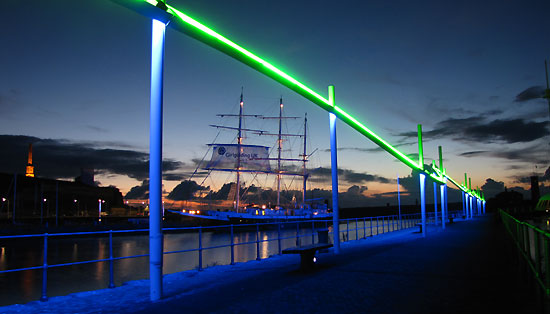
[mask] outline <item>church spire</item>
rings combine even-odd
[[[29,177],[34,177],[34,167],[32,164],[32,144],[33,143],[29,144],[28,159],[28,161],[26,169],[26,176]]]

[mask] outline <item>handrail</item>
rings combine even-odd
[[[550,298],[550,233],[526,222],[521,221],[512,216],[500,208],[499,213],[506,230],[513,241],[519,253],[527,264],[540,288],[542,289],[546,298]]]
[[[114,273],[113,262],[119,260],[146,257],[150,254],[140,254],[128,256],[113,256],[113,234],[143,233],[149,229],[134,229],[132,230],[118,230],[65,233],[52,233],[4,236],[0,236],[0,239],[44,238],[44,252],[42,265],[20,268],[1,270],[0,274],[43,269],[43,280],[41,298],[42,302],[47,300],[47,269],[67,266],[105,262],[109,262],[109,288],[114,288]],[[164,228],[163,231],[198,231],[199,237],[199,246],[194,248],[181,250],[164,251],[165,255],[177,253],[192,252],[199,252],[199,270],[203,270],[202,251],[227,247],[231,247],[231,264],[234,264],[234,251],[236,246],[256,244],[256,259],[260,260],[260,249],[259,244],[264,242],[277,241],[279,255],[284,246],[282,240],[296,239],[296,245],[300,246],[302,238],[311,237],[310,240],[314,243],[317,230],[327,228],[332,225],[332,220],[305,220],[301,221],[279,222],[198,227]],[[71,236],[78,237],[85,235],[109,235],[109,257],[105,258],[54,264],[48,264],[48,239],[56,237],[67,237]],[[402,214],[400,222],[398,215],[379,216],[356,218],[340,219],[340,224],[345,224],[346,228],[341,228],[341,241],[347,242],[351,240],[349,235],[355,233],[354,241],[395,231],[413,228],[420,219],[420,213]],[[202,232],[206,230],[224,230],[232,235],[227,244],[202,247]],[[243,231],[256,233],[256,239],[251,241],[235,243],[234,238],[234,231],[235,227],[244,228],[256,226],[255,231]],[[276,227],[277,231],[276,236],[261,240],[259,236],[260,226],[265,230],[270,227]],[[281,235],[281,228],[285,225],[297,226],[295,235]],[[455,216],[462,211],[449,212],[449,216]],[[434,217],[433,213],[429,213],[429,220]],[[311,232],[302,232],[305,230],[311,230]]]

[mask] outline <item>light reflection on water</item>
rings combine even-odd
[[[101,262],[52,268],[48,269],[48,296],[64,295],[74,292],[107,288],[109,280],[109,262]],[[65,238],[49,237],[48,242],[48,265],[109,258],[109,237],[105,236],[85,238]],[[235,263],[256,259],[258,253],[262,259],[279,253],[278,230],[260,230],[258,234],[255,230],[244,230],[236,225],[233,239]],[[0,274],[0,305],[29,302],[40,299],[42,280],[42,270],[30,270],[19,272]],[[42,265],[43,238],[3,241],[0,251],[0,270],[10,269]],[[229,228],[217,232],[205,228],[202,233],[202,267],[231,264],[231,247],[209,248],[232,243]],[[116,287],[128,281],[148,278],[149,265],[147,256],[138,258],[123,259],[114,261],[114,279]],[[113,254],[115,258],[135,255],[148,254],[148,234],[133,235],[125,234],[113,234]],[[165,254],[163,261],[164,274],[168,274],[198,268],[199,264],[199,252],[194,251],[181,253]],[[371,229],[370,220],[359,220],[356,227],[355,221],[350,221],[348,230],[348,224],[340,224],[341,240],[347,239],[352,240],[393,230],[391,226],[377,227],[375,219]],[[195,249],[199,246],[199,232],[191,233],[164,233],[164,252]],[[317,240],[316,231],[312,237],[312,227],[298,229],[294,224],[281,231],[281,249],[297,245],[307,245]],[[258,235],[260,240],[259,253],[256,242]],[[323,227],[316,225],[316,230]],[[297,239],[297,232],[301,235]]]

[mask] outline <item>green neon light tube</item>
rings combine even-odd
[[[327,111],[332,112],[349,125],[370,139],[382,148],[406,164],[411,168],[421,170],[418,164],[389,144],[338,106],[336,104],[332,105],[328,100],[291,76],[278,69],[270,63],[262,59],[211,29],[187,15],[171,6],[167,5],[170,11],[182,21],[185,23],[183,31],[225,53],[271,77],[318,105]],[[189,30],[189,26],[194,27]],[[205,34],[209,37],[205,39]],[[176,22],[172,19],[172,23]]]
[[[428,175],[440,183],[444,183],[445,178],[449,178],[446,174],[445,169],[440,169],[435,175],[424,169],[423,165],[414,161],[391,145],[335,104],[330,104],[329,100],[268,62],[259,57],[208,27],[175,8],[167,4],[167,12],[172,15],[169,26],[190,36],[230,56],[279,82],[329,112],[333,113],[341,120],[368,138],[376,144],[412,169],[419,170]],[[147,16],[154,16],[160,13],[167,13],[156,7],[159,1],[153,0],[111,0]],[[150,8],[144,8],[142,4],[146,4]],[[452,182],[460,188],[453,180]]]
[[[418,124],[417,128],[418,134],[418,145],[419,155],[419,159],[418,164],[419,162],[419,166],[423,171],[424,167],[423,149],[422,136],[422,128],[421,124]]]

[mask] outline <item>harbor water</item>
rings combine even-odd
[[[279,253],[279,249],[300,245],[306,245],[318,241],[318,230],[327,227],[332,231],[329,223],[301,224],[285,224],[280,230],[273,228],[256,231],[254,227],[234,225],[233,240],[234,263],[243,262],[259,258],[264,259]],[[94,290],[107,288],[109,283],[109,261],[48,268],[47,277],[47,293],[49,297],[84,291]],[[109,258],[109,234],[102,235],[81,237],[67,236],[60,237],[52,236],[48,237],[48,264],[51,265]],[[0,305],[24,303],[40,299],[42,283],[42,269],[37,269],[0,274]],[[32,238],[2,239],[0,243],[0,270],[39,266],[43,265],[43,254],[44,240],[42,236]],[[201,231],[202,261],[202,268],[231,263],[231,238],[230,227],[205,228]],[[396,219],[390,220],[372,220],[368,218],[343,222],[340,226],[340,241],[354,240],[400,229]],[[119,286],[128,281],[149,278],[149,256],[134,258],[122,259],[113,261],[114,271],[114,285]],[[148,254],[148,232],[139,233],[113,233],[113,258]],[[199,268],[199,251],[164,254],[163,269],[164,275]],[[197,249],[199,245],[199,233],[196,229],[191,232],[174,233],[166,232],[164,236],[164,252]],[[402,220],[403,225],[410,227],[416,222],[412,220]]]

